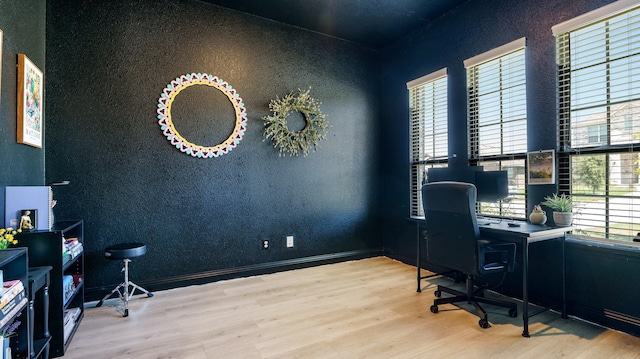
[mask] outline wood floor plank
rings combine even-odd
[[[384,257],[360,260],[156,292],[154,297],[136,296],[129,304],[129,317],[124,318],[114,309],[115,300],[107,301],[101,309],[87,305],[84,318],[65,355],[65,359],[107,358],[166,359],[176,358],[201,359],[225,358],[268,359],[299,358],[321,359],[356,358],[543,358],[617,358],[640,359],[640,338],[602,328],[574,319],[561,319],[557,313],[546,312],[532,318],[530,325],[531,338],[522,338],[521,318],[510,318],[503,308],[486,306],[492,328],[480,329],[473,307],[466,304],[440,306],[440,313],[434,314],[429,311],[436,284],[459,285],[438,276],[422,282],[423,293],[416,293],[415,268]]]

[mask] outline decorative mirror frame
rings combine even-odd
[[[199,158],[208,158],[217,157],[229,153],[232,149],[236,147],[245,134],[247,122],[246,109],[243,100],[232,86],[216,76],[210,74],[194,73],[182,75],[171,81],[163,90],[158,101],[157,110],[158,123],[162,132],[168,141],[183,153]],[[211,147],[197,145],[185,139],[176,129],[171,118],[171,106],[176,96],[184,89],[195,85],[204,85],[213,87],[225,94],[232,104],[235,111],[235,125],[233,130],[229,137],[219,144]]]

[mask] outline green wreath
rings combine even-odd
[[[299,93],[296,97],[291,93],[285,96],[281,99],[277,98],[271,101],[269,105],[272,114],[261,119],[264,121],[264,141],[270,138],[274,147],[279,149],[279,155],[288,152],[290,156],[302,153],[305,157],[311,150],[315,151],[317,145],[320,140],[326,139],[327,129],[329,125],[325,118],[325,115],[320,108],[321,103],[309,96],[310,89],[304,92],[298,89]],[[305,126],[301,131],[293,132],[288,128],[286,119],[293,110],[302,113],[306,122]]]

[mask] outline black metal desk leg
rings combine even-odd
[[[562,311],[561,316],[564,320],[568,318],[567,314],[566,301],[566,271],[565,252],[566,232],[565,235],[561,237],[562,243],[562,298]]]
[[[422,240],[420,234],[420,225],[416,223],[416,227],[417,249],[417,281],[417,292],[420,293],[421,291],[421,263],[420,259],[421,255],[421,244]]]
[[[528,301],[528,250],[529,244],[526,239],[523,244],[523,284],[523,321],[523,330],[522,337],[530,337],[528,327],[529,314],[528,307],[529,302]]]

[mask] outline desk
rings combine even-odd
[[[533,243],[560,238],[562,242],[561,258],[562,262],[562,318],[567,318],[566,309],[565,246],[565,241],[566,233],[574,229],[573,227],[555,227],[540,225],[535,225],[522,221],[510,221],[521,225],[512,227],[508,225],[508,221],[504,220],[499,223],[493,223],[486,225],[479,225],[480,232],[481,236],[484,236],[510,242],[516,243],[522,251],[522,283],[523,291],[522,295],[523,305],[523,337],[529,337],[528,323],[530,317],[540,313],[541,311],[529,314],[528,276],[529,262],[529,245]],[[420,291],[420,280],[424,278],[420,276],[420,263],[421,239],[418,235],[418,261],[417,265],[418,273],[418,291]]]

